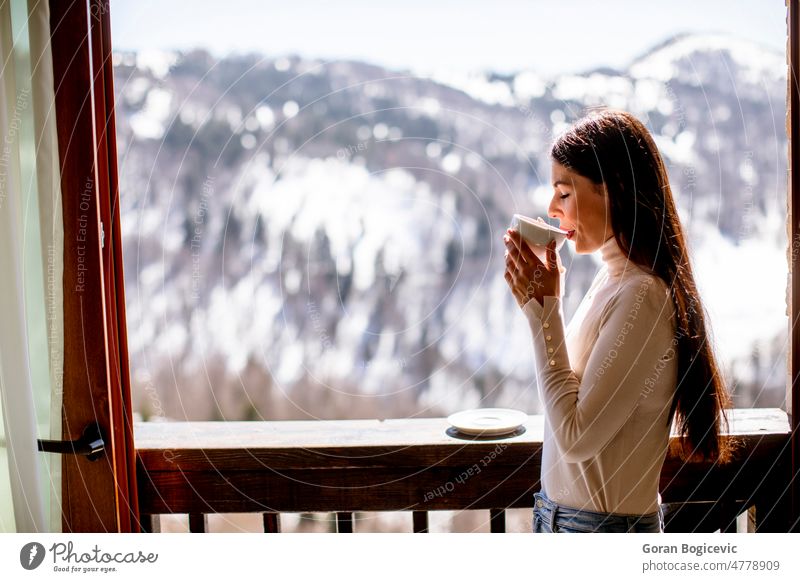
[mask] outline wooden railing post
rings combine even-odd
[[[413,511],[412,513],[413,533],[429,533],[428,516],[428,511]]]

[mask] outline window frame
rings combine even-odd
[[[105,441],[105,455],[94,463],[81,456],[64,455],[62,465],[62,531],[140,532],[139,525],[127,343],[118,196],[109,0],[82,0],[66,2],[49,0],[51,41],[64,226],[64,346],[62,439],[76,440],[88,424],[98,422]]]
[[[800,532],[800,419],[800,326],[797,321],[800,314],[800,222],[800,147],[796,147],[800,142],[800,85],[798,85],[798,73],[800,69],[800,0],[786,0],[787,12],[787,107],[788,177],[787,238],[790,242],[787,248],[790,286],[788,310],[789,318],[789,373],[787,385],[786,404],[789,415],[791,431],[791,513],[791,532]]]

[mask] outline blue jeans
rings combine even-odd
[[[662,533],[664,528],[663,513],[661,507],[655,513],[640,515],[632,515],[605,513],[581,510],[557,504],[548,498],[542,490],[534,494],[533,527],[533,533],[564,533],[617,532]]]

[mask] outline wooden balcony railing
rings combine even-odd
[[[336,512],[338,532],[353,532],[353,511],[411,511],[414,532],[427,532],[429,510],[489,510],[491,532],[505,532],[505,509],[532,507],[533,493],[539,489],[543,416],[531,416],[522,433],[506,438],[464,440],[450,435],[446,419],[310,421],[136,423],[135,431],[138,471],[139,505],[146,531],[159,531],[159,514],[189,514],[189,531],[205,532],[208,513],[262,513],[265,532],[280,531],[280,512]],[[731,411],[730,436],[741,443],[734,462],[726,466],[685,464],[668,457],[661,475],[662,502],[667,503],[666,531],[736,531],[736,517],[747,512],[750,531],[789,531],[790,430],[786,413],[778,409],[741,409]]]

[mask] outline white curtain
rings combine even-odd
[[[50,53],[48,4],[41,0],[0,0],[0,135],[0,347],[0,531],[36,532],[61,531],[59,456],[40,453],[36,450],[36,438],[61,439],[61,396],[63,361],[63,232],[53,89],[52,59]]]

